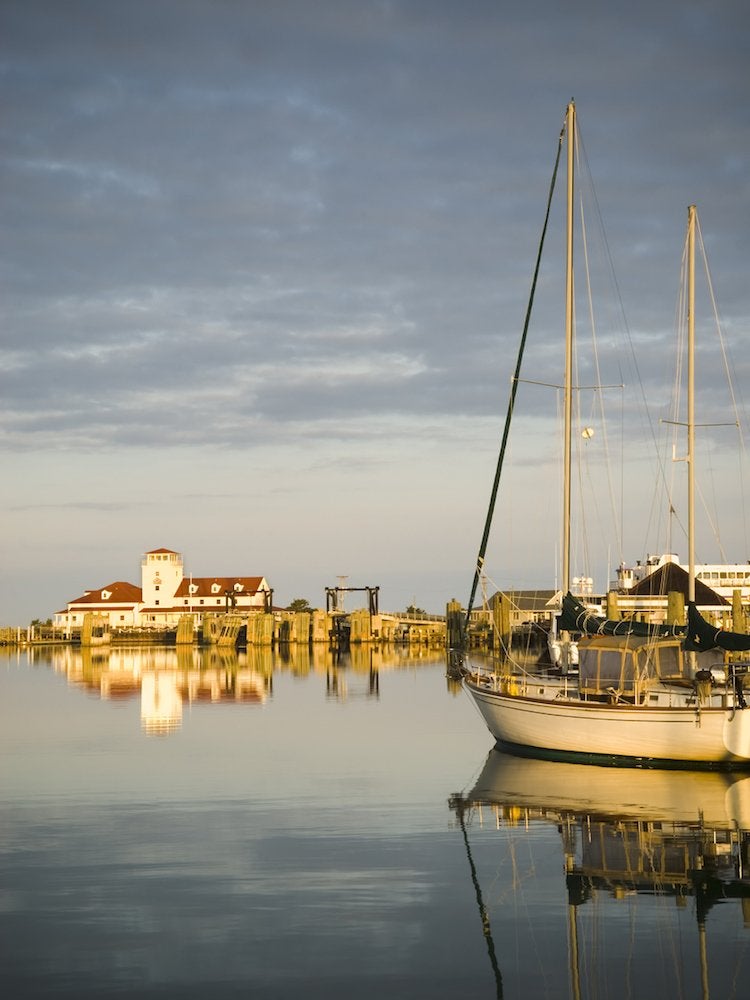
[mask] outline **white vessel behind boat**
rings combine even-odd
[[[710,564],[704,563],[694,565],[695,579],[704,584],[721,597],[731,600],[735,591],[739,590],[744,601],[750,600],[750,563],[724,564]],[[629,566],[623,563],[617,568],[617,577],[614,584],[619,591],[626,594],[635,586],[656,570],[673,562],[687,573],[690,566],[680,563],[678,555],[669,553],[658,556],[648,555],[644,561],[638,560],[635,566]]]

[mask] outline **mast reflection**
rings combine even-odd
[[[471,853],[469,831],[473,825],[491,822],[500,830],[530,831],[536,823],[554,825],[561,838],[568,909],[568,946],[572,996],[580,996],[579,908],[603,898],[616,902],[641,896],[673,898],[680,909],[692,901],[697,925],[697,948],[703,998],[709,997],[706,927],[709,914],[716,905],[733,901],[740,906],[744,927],[750,930],[750,776],[728,772],[623,769],[525,759],[492,750],[471,791],[450,797],[450,805],[463,832],[483,930],[491,956],[495,957],[490,923]],[[498,996],[502,993],[500,970],[493,960]]]

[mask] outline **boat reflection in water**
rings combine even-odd
[[[501,966],[492,936],[491,919],[471,849],[469,829],[492,820],[499,832],[512,830],[532,837],[535,827],[554,825],[561,839],[567,895],[568,950],[572,996],[582,996],[582,970],[592,976],[592,962],[579,945],[579,909],[615,922],[620,931],[625,931],[616,903],[649,897],[649,905],[671,896],[679,909],[693,908],[697,961],[687,961],[685,976],[691,977],[696,993],[688,992],[677,971],[676,994],[709,997],[709,956],[706,933],[707,919],[714,905],[734,900],[744,930],[737,951],[744,955],[750,948],[750,777],[735,773],[610,768],[518,758],[494,749],[470,792],[451,796],[450,804],[462,829],[490,960],[496,977],[498,996],[502,995]],[[649,941],[617,943],[597,960],[612,973],[624,946],[635,962],[648,965],[657,934],[654,930]],[[631,995],[622,982],[610,995]],[[591,940],[605,941],[604,932],[594,931]],[[738,995],[744,995],[747,973],[745,969]],[[646,925],[654,929],[653,912]],[[628,913],[628,934],[634,930]],[[662,953],[662,967],[671,959]],[[725,933],[720,945],[729,945]],[[696,984],[700,969],[700,993]]]
[[[325,698],[345,701],[357,697],[378,698],[380,670],[411,667],[435,658],[424,651],[395,648],[385,652],[367,645],[358,646],[343,654],[323,646],[288,645],[280,648],[262,647],[235,648],[186,646],[90,647],[62,646],[30,651],[30,659],[49,665],[58,673],[65,675],[69,684],[95,694],[108,702],[140,698],[141,729],[148,735],[168,735],[181,729],[184,706],[216,705],[263,705],[273,694],[274,676],[284,672],[299,677],[320,674]]]

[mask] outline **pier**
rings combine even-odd
[[[200,623],[197,616],[188,613],[181,615],[176,623],[158,627],[110,627],[105,617],[87,612],[82,626],[77,628],[34,625],[27,628],[8,628],[0,630],[0,645],[18,647],[33,645],[70,644],[86,647],[105,645],[129,646],[150,645],[186,646],[195,645],[222,648],[268,647],[279,648],[288,645],[312,646],[322,643],[337,649],[362,645],[398,645],[443,648],[446,643],[446,616],[406,612],[381,612],[370,607],[350,611],[332,610],[253,612],[243,614],[232,612],[204,614]]]

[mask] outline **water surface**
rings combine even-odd
[[[745,997],[750,969],[750,913],[741,897],[740,844],[723,829],[717,841],[723,897],[707,903],[688,876],[663,867],[640,885],[619,877],[614,865],[662,864],[644,820],[639,843],[627,823],[607,833],[591,817],[593,794],[643,800],[670,794],[638,783],[635,772],[612,772],[601,792],[593,777],[604,769],[540,768],[490,752],[491,739],[466,696],[446,679],[443,655],[362,650],[337,662],[326,650],[239,654],[157,648],[84,652],[63,647],[3,655],[0,676],[0,988],[7,997],[432,997],[571,997],[688,996]],[[733,816],[745,806],[745,786],[698,786],[687,808],[724,800]],[[670,848],[694,866],[697,850],[674,836]],[[620,855],[593,849],[605,836],[619,837]],[[609,866],[599,882],[583,883],[594,863]],[[587,818],[576,820],[572,807],[582,801]]]

